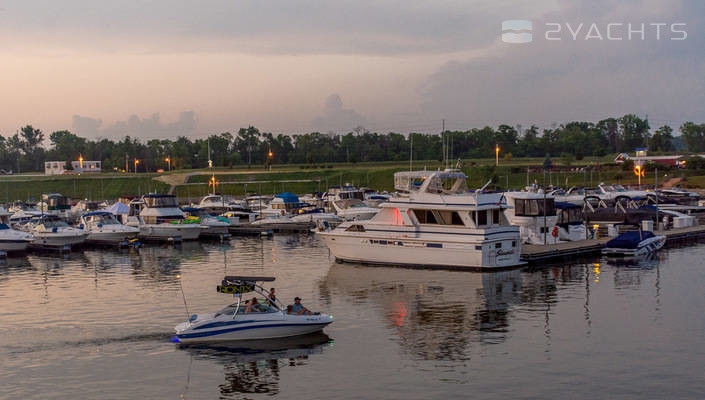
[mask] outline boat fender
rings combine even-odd
[[[553,238],[558,237],[558,227],[556,226],[555,225],[552,231],[552,236],[555,237]]]
[[[52,230],[53,234],[54,233],[58,232],[58,228],[57,227],[53,227]]]
[[[82,224],[81,224],[77,227],[80,229],[84,229],[84,225]],[[99,226],[100,228],[100,225]]]

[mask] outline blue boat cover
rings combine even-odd
[[[636,249],[641,241],[656,236],[650,231],[633,231],[629,232],[626,232],[611,240],[606,243],[605,247],[610,248]]]
[[[299,203],[299,197],[296,195],[292,193],[288,192],[282,192],[284,193],[277,194],[275,197],[283,199],[285,203]]]
[[[576,204],[567,202],[554,202],[555,208],[560,209],[578,208],[582,208],[582,207]]]
[[[83,214],[84,217],[102,215],[108,215],[112,213],[105,211],[95,211],[93,212],[89,212],[85,214]]]

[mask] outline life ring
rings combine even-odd
[[[558,227],[556,226],[555,225],[552,231],[552,236],[555,238],[559,237],[558,236]]]

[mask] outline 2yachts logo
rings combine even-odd
[[[668,23],[662,22],[648,23],[644,22],[638,23],[609,23],[600,25],[596,23],[567,23],[545,22],[544,27],[544,39],[550,41],[573,40],[621,41],[642,40],[667,40],[678,41],[687,39],[686,23]],[[528,43],[533,41],[533,25],[531,21],[525,20],[507,20],[502,22],[502,41],[506,43]]]

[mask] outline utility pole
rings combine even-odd
[[[128,171],[128,155],[129,154],[125,153],[125,173],[129,172]]]

